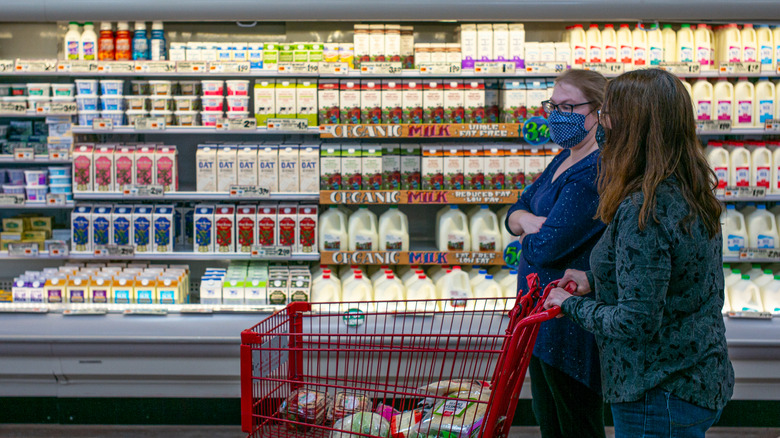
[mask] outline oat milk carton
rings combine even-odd
[[[197,168],[196,172],[197,188],[197,192],[217,192],[218,171],[217,158],[218,145],[198,145],[196,156]]]
[[[464,165],[463,146],[459,145],[443,145],[443,165],[444,187],[448,190],[463,190],[465,187],[464,172],[465,174]]]
[[[440,145],[429,145],[427,144],[422,146],[422,190],[441,190],[445,189],[444,181],[443,158],[443,147]]]
[[[299,155],[299,145],[282,145],[279,148],[279,192],[295,193],[299,192],[300,183],[299,182],[299,170],[300,166]]]
[[[263,247],[269,247],[276,246],[278,241],[277,204],[263,204],[258,207],[256,219],[257,225],[257,244]]]
[[[464,154],[463,158],[464,162],[464,183],[466,189],[479,190],[485,189],[484,161],[483,150],[483,146],[480,144],[469,144],[464,146]]]
[[[215,206],[200,204],[195,207],[194,216],[194,252],[199,253],[215,253],[215,225],[214,220]]]
[[[123,190],[124,186],[134,184],[135,182],[135,147],[131,146],[117,146],[114,151],[114,173],[115,189],[119,191]]]
[[[231,253],[236,252],[236,247],[235,236],[236,228],[235,223],[236,219],[235,212],[236,207],[233,205],[217,205],[215,209],[214,221],[215,223],[215,234],[216,252],[221,253]]]
[[[251,252],[251,247],[257,243],[257,207],[241,205],[237,207],[236,220],[238,231],[237,244],[238,252],[245,253]]]
[[[271,193],[279,191],[279,161],[278,146],[266,144],[259,147],[257,156],[258,164],[258,186],[268,189]]]
[[[446,123],[465,123],[464,98],[464,81],[458,80],[447,79],[443,81],[444,95],[444,118]]]
[[[340,123],[340,112],[341,110],[339,97],[340,93],[338,80],[321,79],[318,84],[318,96],[317,100],[319,108],[319,124],[336,124]]]
[[[94,149],[94,187],[97,192],[112,192],[117,190],[115,183],[115,175],[114,170],[115,168],[114,145],[100,145]]]
[[[157,185],[162,185],[165,192],[178,191],[178,154],[176,146],[161,145],[163,146],[157,146],[155,153],[156,167],[156,175],[155,180]]]
[[[174,214],[175,210],[173,205],[159,205],[154,207],[153,219],[154,229],[153,252],[158,253],[173,253],[175,238],[175,227]]]
[[[444,112],[444,95],[442,81],[438,80],[426,80],[422,83],[424,88],[423,95],[423,103],[424,107],[423,122],[426,123],[445,123]]]
[[[258,127],[259,126],[266,126],[269,118],[276,118],[276,109],[275,80],[264,80],[256,80],[254,88],[254,112]]]
[[[361,122],[365,124],[378,124],[382,123],[382,101],[381,80],[367,80],[365,79],[361,81]]]
[[[401,190],[401,157],[400,144],[382,144],[382,190]]]
[[[362,186],[362,152],[360,146],[361,145],[349,144],[342,146],[341,153],[342,185],[342,189],[347,190],[361,190]]]
[[[93,191],[94,172],[93,157],[94,145],[90,144],[77,144],[73,150],[73,192],[86,192]]]
[[[217,179],[217,192],[229,192],[231,187],[237,184],[237,145],[223,145],[218,148],[217,155],[217,166],[218,170]]]
[[[423,90],[423,85],[421,81],[417,80],[403,80],[402,85],[402,104],[403,112],[402,123],[407,124],[418,124],[423,123],[424,119]]]
[[[381,123],[388,124],[399,124],[403,122],[403,84],[401,80],[392,80],[383,80],[381,85],[382,89],[381,93],[382,119]]]
[[[383,172],[382,163],[382,151],[380,146],[375,144],[364,144],[362,147],[362,155],[361,166],[362,180],[361,185],[363,190],[380,190],[382,187],[382,176]]]
[[[237,152],[237,161],[238,167],[237,172],[238,184],[245,186],[258,186],[258,145],[239,145]]]
[[[298,243],[296,251],[300,253],[313,253],[318,251],[318,240],[317,236],[318,224],[318,207],[315,205],[300,205],[298,208],[298,228],[297,232],[298,236]]]
[[[341,150],[341,146],[334,144],[323,144],[320,148],[320,167],[321,171],[320,180],[320,190],[340,190],[342,186]]]
[[[360,81],[354,80],[342,80],[340,83],[340,91],[339,96],[341,109],[340,110],[340,124],[361,124],[361,113],[362,109],[361,104],[361,100]]]
[[[401,190],[418,190],[422,188],[422,165],[421,146],[418,144],[403,144],[401,147]]]
[[[319,147],[314,145],[301,145],[299,151],[299,192],[304,193],[315,193],[319,191],[319,186],[318,181],[320,173],[319,166]]]

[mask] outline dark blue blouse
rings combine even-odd
[[[518,289],[527,290],[526,276],[532,273],[538,274],[542,287],[562,277],[566,269],[576,269],[586,271],[590,269],[590,253],[606,228],[604,223],[594,218],[599,202],[596,184],[600,151],[595,151],[566,170],[553,182],[553,175],[570,153],[565,149],[547,167],[537,181],[526,188],[518,202],[510,208],[508,216],[514,211],[525,210],[537,216],[548,217],[538,233],[524,237],[518,271]],[[598,351],[594,336],[567,318],[557,318],[542,324],[533,354],[547,364],[563,372],[601,394],[600,369]]]

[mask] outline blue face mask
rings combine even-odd
[[[606,136],[605,131],[602,125],[600,123],[597,128],[596,136],[596,140],[599,148],[603,148],[604,145],[606,140]]]
[[[586,116],[578,113],[564,113],[553,109],[547,120],[548,128],[549,126],[551,140],[563,148],[568,149],[576,146],[582,142],[589,133],[584,127]]]

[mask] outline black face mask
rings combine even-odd
[[[606,136],[605,131],[602,125],[600,123],[599,125],[596,134],[595,139],[597,143],[599,148],[602,148],[606,140]]]

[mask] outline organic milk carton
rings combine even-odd
[[[514,143],[510,143],[505,146],[505,156],[504,160],[505,168],[505,174],[506,188],[511,189],[520,190],[524,188],[525,184],[525,180],[524,161],[525,157],[522,145]]]
[[[339,81],[335,80],[321,79],[318,84],[318,93],[317,100],[319,108],[319,124],[338,124],[340,121],[340,98]]]
[[[296,95],[297,83],[295,79],[280,79],[276,81],[275,92],[276,118],[295,118],[297,113],[297,106]]]
[[[333,144],[323,144],[320,148],[320,167],[321,171],[320,178],[320,190],[340,190],[342,185],[341,149],[341,146]]]
[[[94,186],[93,183],[94,177],[93,154],[94,146],[90,144],[79,144],[74,147],[72,155],[73,161],[73,192],[85,192],[92,191]]]
[[[382,190],[401,190],[401,165],[400,144],[382,144]]]
[[[297,107],[296,116],[299,119],[303,119],[307,120],[309,126],[318,126],[318,95],[317,82],[314,80],[301,79],[297,81],[296,92],[296,103]]]
[[[218,172],[217,157],[218,146],[214,145],[198,145],[196,156],[197,168],[196,172],[197,188],[197,192],[217,192],[217,187]]]
[[[353,49],[354,55],[354,67],[359,68],[361,63],[371,61],[370,50],[370,42],[369,25],[359,24],[354,25],[354,45]]]
[[[135,180],[136,184],[145,186],[155,184],[154,180],[156,172],[155,163],[155,157],[156,147],[151,145],[141,145],[136,147],[135,154],[136,169]]]
[[[369,24],[369,54],[371,62],[383,62],[387,61],[385,47],[385,24]]]
[[[215,234],[216,252],[223,253],[234,253],[236,248],[235,241],[235,205],[217,205],[215,209],[214,221],[215,225]]]
[[[72,238],[71,251],[77,253],[87,253],[92,251],[92,211],[93,207],[90,205],[81,205],[76,207],[71,215],[71,225]]]
[[[444,187],[448,190],[461,190],[465,188],[464,173],[464,165],[463,146],[459,145],[445,145],[443,148],[443,165]]]
[[[175,231],[174,212],[175,211],[173,205],[159,205],[154,208],[153,218],[154,230],[153,252],[158,253],[173,253]]]
[[[206,205],[200,204],[195,207],[194,216],[194,252],[199,253],[211,253],[215,252],[215,226],[214,219],[215,207],[212,205]]]
[[[504,169],[504,151],[501,145],[494,144],[492,145],[486,145],[483,150],[484,151],[485,175],[486,188],[499,190],[506,188]]]
[[[363,144],[361,148],[362,152],[361,166],[362,170],[362,190],[380,190],[382,186],[382,153],[380,145]]]
[[[545,117],[545,115],[541,105],[541,102],[547,99],[547,85],[545,80],[529,79],[526,81],[527,99],[526,97],[527,117],[529,118],[537,116]]]
[[[263,145],[258,148],[257,161],[258,159],[258,186],[267,189],[271,192],[279,192],[279,161],[278,146],[274,145]]]
[[[484,163],[483,148],[481,144],[468,144],[463,147],[464,175],[464,179],[465,189],[481,190],[485,188]]]
[[[341,153],[342,184],[342,188],[346,190],[361,190],[362,186],[362,152],[359,145],[349,144],[342,146]]]
[[[313,253],[317,251],[318,240],[317,236],[318,224],[318,209],[316,205],[300,205],[298,208],[298,228],[297,232],[298,238],[298,243],[296,251],[302,253]]]
[[[114,147],[111,145],[100,145],[94,149],[93,160],[94,158],[94,187],[97,192],[110,192],[116,190],[114,182],[115,178],[114,170],[115,166],[114,159]]]
[[[178,191],[178,154],[176,146],[169,146],[163,145],[157,147],[155,153],[156,167],[156,175],[155,180],[157,185],[162,185],[165,192]]]
[[[236,222],[238,229],[238,235],[237,242],[238,252],[246,253],[251,252],[251,247],[256,244],[257,229],[257,207],[241,205],[237,207]]]
[[[520,80],[506,80],[503,84],[503,95],[501,111],[501,123],[521,123],[527,118],[526,93],[526,89],[524,81]]]
[[[114,172],[115,190],[122,191],[124,186],[134,184],[135,170],[135,147],[131,146],[117,146],[114,150]]]
[[[294,52],[295,46],[292,44],[280,44],[279,47],[278,63],[289,63],[294,62]]]
[[[422,186],[422,181],[421,146],[418,144],[403,144],[401,147],[401,190],[419,190]]]
[[[381,81],[377,80],[364,80],[361,81],[361,95],[360,99],[361,105],[361,122],[365,124],[378,124],[382,123],[382,100]]]
[[[477,33],[477,61],[488,62],[493,61],[493,31],[492,24],[477,24],[476,35]]]
[[[532,146],[524,150],[524,163],[525,181],[526,187],[537,180],[545,168],[545,159],[543,147]]]
[[[423,83],[423,102],[424,108],[423,119],[424,123],[444,123],[444,95],[442,81],[438,80],[425,80]]]
[[[134,241],[132,232],[133,230],[132,224],[133,206],[121,206],[121,205],[114,208],[112,213],[111,228],[112,243],[116,245],[132,245]]]
[[[257,214],[256,218],[257,226],[257,244],[263,247],[269,247],[276,246],[278,240],[277,207],[274,203],[270,205],[262,205],[257,208]]]
[[[261,80],[256,80],[254,88],[254,112],[258,126],[267,126],[267,119],[276,117],[276,99],[275,88],[276,84],[274,79],[268,80],[265,79]]]
[[[258,161],[257,145],[239,145],[237,152],[237,182],[239,185],[250,186],[258,186]]]
[[[94,248],[107,245],[111,243],[111,230],[112,208],[111,206],[94,206],[92,213],[92,244]]]
[[[382,123],[387,124],[400,124],[403,120],[403,84],[401,80],[383,80],[381,86]]]
[[[299,191],[299,170],[300,166],[299,157],[299,145],[281,145],[278,150],[279,162],[279,192],[286,192],[295,193]]]
[[[401,26],[400,56],[402,60],[403,66],[406,69],[413,69],[415,65],[414,56],[414,31],[413,26]]]
[[[485,96],[484,100],[485,116],[484,123],[498,123],[500,114],[499,95],[499,85],[497,80],[485,80]]]
[[[268,300],[270,305],[283,305],[287,304],[288,290],[288,280],[287,276],[276,276],[269,273],[268,290]]]
[[[339,95],[340,105],[340,124],[357,124],[361,123],[361,98],[360,81],[352,80],[342,80],[340,83],[340,91]]]
[[[485,123],[485,85],[484,80],[480,79],[475,80],[464,80],[464,97],[465,123]]]
[[[149,206],[138,205],[134,207],[133,216],[133,236],[136,253],[148,253],[152,252],[152,238],[151,234],[153,229],[153,208]]]
[[[279,43],[269,42],[271,43],[265,43],[263,50],[262,65],[263,70],[270,70],[274,71],[278,70],[279,54]]]
[[[426,145],[422,146],[422,190],[442,190],[446,187],[444,185],[443,166],[443,151],[441,145]]]
[[[301,145],[299,151],[299,192],[306,193],[314,193],[319,191],[319,187],[318,180],[320,172],[319,167],[319,148],[314,145]]]
[[[293,272],[291,270],[289,289],[289,298],[290,302],[308,302],[309,300],[311,289],[311,275],[307,271]]]
[[[217,187],[216,191],[221,192],[229,192],[231,187],[237,184],[237,145],[223,145],[218,148],[217,155],[217,166],[218,170],[217,175]]]
[[[297,249],[296,244],[298,240],[298,219],[297,214],[298,204],[288,204],[280,203],[278,207],[277,214],[278,238],[278,246],[291,247],[293,252]]]
[[[465,123],[464,98],[464,86],[463,81],[447,79],[443,81],[444,94],[443,95],[444,118],[446,123]]]

